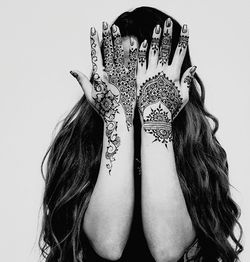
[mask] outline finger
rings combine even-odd
[[[160,48],[159,57],[159,64],[163,67],[165,67],[167,65],[168,65],[169,58],[171,51],[172,34],[173,24],[170,18],[169,18],[165,21],[164,25],[163,34]]]
[[[137,75],[139,75],[139,76],[146,73],[146,55],[148,44],[147,45],[147,40],[145,39],[140,46],[138,56],[138,64]]]
[[[105,70],[108,74],[112,72],[113,65],[114,61],[114,53],[112,40],[111,31],[107,23],[105,22],[103,22],[103,26],[102,28],[103,32],[102,35],[103,35],[104,59]]]
[[[189,91],[189,89],[193,80],[195,72],[197,67],[195,66],[191,66],[193,67],[188,68],[184,73],[181,79],[181,88],[184,92],[185,90]]]
[[[136,77],[137,60],[138,58],[138,42],[136,41],[131,37],[130,36],[130,41],[128,63],[128,72],[130,76],[131,79],[135,79]]]
[[[71,75],[77,80],[81,87],[88,101],[93,102],[92,95],[91,95],[93,87],[86,75],[77,70],[71,71],[70,70]]]
[[[114,44],[114,62],[116,65],[116,66],[120,67],[124,65],[124,52],[122,44],[122,40],[119,28],[115,25],[114,26],[113,24],[112,29]]]
[[[100,44],[98,34],[96,31],[97,30],[93,27],[91,27],[90,34],[91,53],[92,69],[92,71],[95,76],[96,72],[98,75],[102,77],[103,73],[103,65],[101,52],[100,48]]]
[[[179,73],[181,68],[187,49],[188,45],[189,35],[188,29],[186,24],[184,25],[183,26],[180,35],[179,41],[174,55],[172,64],[175,69],[176,69]]]
[[[154,29],[150,46],[149,55],[148,69],[149,68],[155,68],[157,66],[159,53],[159,44],[161,33],[161,29],[160,25],[157,25]]]

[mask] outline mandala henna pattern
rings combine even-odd
[[[161,107],[160,103],[159,106],[155,109],[150,108],[152,109],[149,115],[148,114],[144,120],[144,122],[143,127],[145,131],[149,133],[154,135],[155,139],[153,142],[158,141],[164,143],[167,148],[167,143],[172,141],[172,129],[171,120],[168,116],[168,112],[164,111]]]
[[[112,51],[112,42],[111,35],[106,32],[103,36],[104,50],[106,50],[103,56],[108,55],[105,59],[105,64],[106,70],[110,84],[114,85],[119,91],[120,95],[119,100],[124,110],[126,118],[127,129],[129,130],[132,125],[133,121],[133,114],[134,106],[136,98],[136,68],[138,49],[135,47],[130,48],[129,53],[129,59],[127,68],[125,68],[124,62],[124,58],[121,39],[121,35],[114,36],[114,44],[116,48],[116,52]],[[112,58],[114,53],[115,64]]]
[[[159,62],[162,66],[168,64],[168,60],[170,55],[171,49],[171,40],[172,42],[171,36],[167,30],[163,35],[160,51],[159,56]]]
[[[142,85],[140,89],[140,93],[138,103],[142,116],[145,109],[145,108],[152,104],[154,104],[158,102],[160,102],[167,107],[171,114],[173,119],[177,114],[182,105],[182,97],[180,96],[180,92],[179,90],[172,80],[171,80],[162,72],[161,72],[159,73],[153,77],[146,80]]]

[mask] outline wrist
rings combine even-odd
[[[173,138],[172,129],[172,122],[158,121],[143,121],[143,123],[141,127],[141,138],[144,143],[149,144],[154,144],[165,145],[167,148],[167,144],[172,143]]]
[[[115,118],[114,119],[109,121],[109,120],[104,121],[104,132],[108,132],[120,135],[133,135],[134,130],[134,126],[133,124],[129,126],[128,125],[126,121],[126,120],[125,116],[115,116]]]

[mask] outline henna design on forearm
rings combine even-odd
[[[121,37],[122,36],[118,35],[114,37],[114,44],[116,51],[114,57],[115,63],[112,61],[111,63],[112,51],[106,51],[107,56],[108,56],[105,60],[109,67],[106,70],[110,84],[114,85],[119,91],[120,95],[119,103],[121,104],[124,110],[126,118],[127,129],[129,130],[133,123],[133,116],[134,106],[136,98],[136,64],[137,60],[138,48],[132,47],[129,51],[129,57],[128,66],[129,67],[125,68],[124,61],[124,52],[122,46]],[[104,34],[104,49],[111,49],[110,39],[106,39],[112,37],[108,34]]]
[[[108,90],[107,85],[104,81],[103,82],[97,72],[97,68],[96,61],[97,61],[96,50],[97,43],[96,43],[92,33],[90,38],[91,42],[91,56],[93,67],[93,75],[94,79],[93,83],[94,91],[94,97],[93,95],[94,105],[96,110],[103,119],[106,126],[105,133],[107,137],[108,141],[108,145],[106,150],[105,157],[110,161],[106,165],[110,175],[111,174],[112,164],[115,159],[115,155],[120,145],[120,138],[117,133],[117,121],[115,121],[115,116],[118,112],[118,105],[119,107],[118,100],[119,100],[118,96],[113,94],[111,90]],[[110,56],[108,60],[110,62]]]
[[[171,49],[171,43],[172,39],[170,33],[169,35],[168,28],[167,30],[163,35],[160,51],[159,56],[159,62],[162,66],[168,64],[168,60],[170,55]]]
[[[167,143],[172,141],[172,129],[171,120],[168,116],[168,112],[164,111],[161,107],[160,103],[157,108],[153,110],[151,107],[151,111],[150,114],[145,117],[143,125],[144,130],[148,133],[153,134],[155,138],[152,142],[158,141],[163,143],[167,148]]]
[[[159,102],[166,106],[171,113],[173,119],[177,114],[182,105],[182,98],[179,90],[172,80],[167,77],[163,71],[153,77],[148,79],[141,85],[138,103],[141,114],[143,115],[145,108],[152,104]]]

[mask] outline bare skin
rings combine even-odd
[[[133,168],[134,147],[133,136],[133,121],[135,106],[137,102],[140,113],[142,126],[141,135],[142,189],[142,216],[144,233],[150,250],[156,261],[175,261],[182,256],[185,250],[193,241],[195,237],[195,233],[181,189],[176,171],[172,137],[172,122],[188,101],[189,85],[196,67],[189,68],[180,79],[180,71],[186,51],[188,42],[188,30],[184,26],[180,38],[180,43],[175,51],[174,59],[171,65],[167,64],[171,47],[172,25],[171,21],[166,21],[163,30],[159,27],[155,28],[152,37],[153,41],[150,47],[149,57],[144,56],[148,47],[146,42],[142,43],[139,49],[139,57],[137,56],[139,43],[135,37],[120,38],[119,28],[109,28],[107,24],[103,24],[104,52],[104,59],[101,55],[99,41],[97,32],[92,29],[90,38],[94,80],[92,85],[87,77],[79,71],[72,72],[75,76],[83,89],[85,96],[104,121],[103,150],[98,178],[85,215],[83,227],[95,250],[99,255],[107,259],[116,260],[120,258],[127,241],[131,225],[134,201]],[[159,47],[160,36],[164,39]],[[148,60],[148,66],[146,69],[146,60]]]

